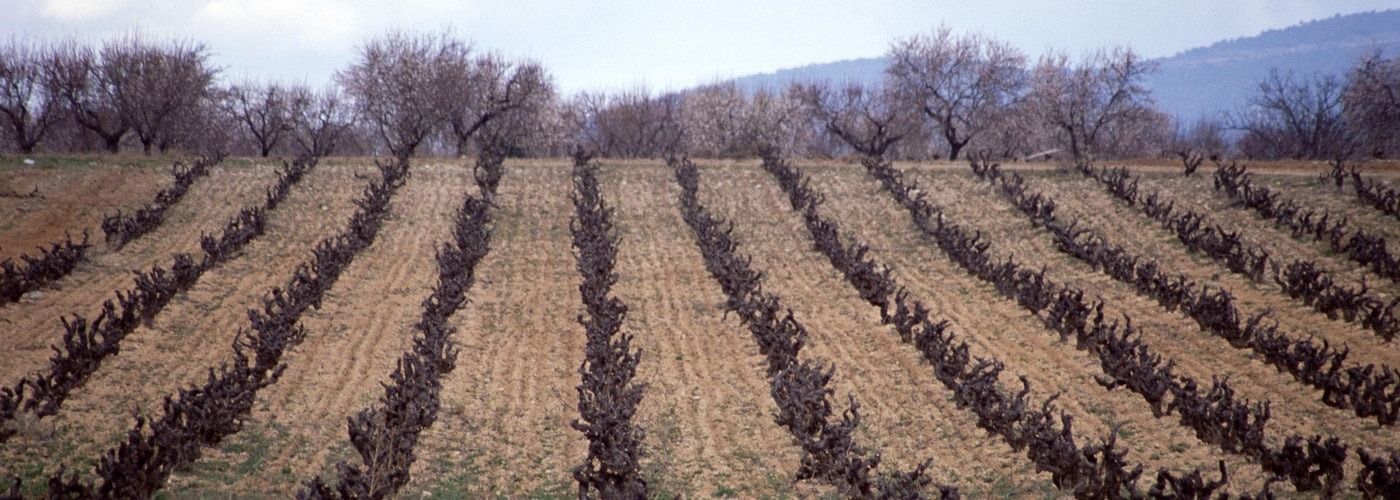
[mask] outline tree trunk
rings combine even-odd
[[[15,138],[16,143],[19,149],[22,154],[31,154],[38,141],[30,136],[29,130],[23,118],[16,117],[5,110],[5,114],[10,118],[10,122]]]
[[[103,134],[102,137],[104,141],[107,151],[114,154],[120,152],[120,142],[122,135],[120,134]]]
[[[949,141],[950,152],[949,161],[957,161],[959,157],[960,152],[965,147],[968,142],[967,140],[962,141]]]

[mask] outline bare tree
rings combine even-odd
[[[108,151],[114,153],[119,151],[121,140],[131,129],[128,115],[120,108],[119,87],[111,78],[104,65],[92,48],[74,41],[66,41],[55,47],[45,64],[46,77],[53,87],[63,98],[77,123],[100,137]]]
[[[230,86],[223,94],[221,104],[224,111],[238,121],[256,146],[260,156],[267,157],[292,128],[289,90],[280,84],[248,81]]]
[[[868,89],[857,83],[849,84],[836,91],[827,83],[795,84],[789,89],[789,95],[803,105],[811,117],[818,121],[826,132],[833,135],[862,155],[874,157],[883,157],[893,145],[912,132],[918,118],[906,108],[897,104],[887,95]]]
[[[395,157],[411,157],[422,143],[438,131],[447,118],[451,101],[448,94],[453,87],[452,78],[460,72],[458,66],[467,62],[470,47],[446,33],[435,36],[409,33],[395,30],[366,42],[359,47],[359,60],[349,67],[337,73],[336,78],[354,100],[356,108]]]
[[[1201,118],[1186,126],[1179,121],[1175,124],[1172,142],[1173,151],[1182,155],[1190,156],[1193,151],[1203,157],[1217,158],[1226,153],[1231,144],[1226,135],[1228,128],[1224,122],[1213,118]]]
[[[733,81],[705,85],[684,93],[681,112],[685,125],[685,148],[688,154],[709,157],[736,157],[745,155],[742,139],[747,103],[747,98]]]
[[[1348,74],[1342,96],[1345,117],[1350,129],[1355,133],[1360,144],[1370,156],[1379,158],[1400,155],[1400,57],[1385,59],[1380,50],[1372,50],[1360,59]]]
[[[925,118],[931,121],[947,143],[950,160],[957,160],[961,151],[978,135],[992,126],[1021,97],[1028,82],[1025,55],[1008,44],[976,34],[954,37],[949,29],[944,27],[931,34],[896,40],[887,53],[886,84],[902,103],[922,110]]]
[[[570,106],[569,119],[579,135],[578,141],[602,156],[628,158],[668,156],[680,151],[683,132],[681,124],[681,96],[675,93],[654,95],[643,86],[610,94],[594,93],[582,93],[576,96]]]
[[[147,155],[161,135],[171,133],[175,118],[181,114],[192,115],[191,110],[199,107],[209,97],[216,71],[207,65],[208,51],[204,44],[178,41],[157,46],[138,34],[129,34],[104,43],[100,51],[71,41],[56,47],[46,65],[48,79],[63,97],[78,123],[101,137],[110,153],[119,151],[122,138],[129,132],[136,133]]]
[[[608,97],[606,93],[584,91],[573,95],[566,104],[562,119],[566,128],[572,131],[580,153],[585,149],[594,153],[608,156],[610,147],[613,140],[609,131],[605,129],[606,122],[599,119],[608,107]]]
[[[158,135],[155,145],[161,154],[173,149],[200,154],[212,154],[225,153],[236,149],[238,139],[235,134],[241,125],[222,109],[216,95],[211,94],[189,106],[182,107],[166,119],[163,125],[164,131]]]
[[[1044,123],[1031,102],[1026,99],[1022,99],[995,115],[995,119],[977,141],[976,145],[979,153],[985,153],[991,157],[1006,160],[1017,159],[1055,147],[1056,142],[1050,130]]]
[[[801,123],[801,106],[786,95],[765,89],[746,92],[731,80],[707,85],[685,92],[682,96],[681,112],[684,131],[685,150],[689,155],[723,158],[735,158],[760,155],[765,152],[779,152],[790,155],[797,150],[796,126]]]
[[[492,121],[503,119],[514,112],[521,112],[522,117],[531,115],[527,109],[552,100],[553,86],[551,80],[541,65],[533,61],[511,62],[497,55],[488,54],[471,61],[459,61],[445,69],[450,73],[445,79],[448,99],[447,119],[459,155],[467,155],[472,136]],[[495,130],[497,134],[512,127],[502,127]],[[496,136],[493,140],[499,141],[506,138]],[[525,126],[517,121],[516,126]]]
[[[332,153],[343,137],[348,134],[353,122],[352,110],[345,102],[339,89],[330,84],[318,91],[310,89],[305,83],[288,87],[287,94],[288,116],[291,137],[303,153],[315,156],[326,156]]]
[[[782,91],[776,92],[765,89],[760,89],[751,93],[746,107],[741,140],[746,143],[745,150],[753,154],[768,152],[790,155],[798,151],[803,121],[801,117],[802,105]]]
[[[152,147],[161,136],[172,132],[172,125],[180,114],[193,115],[189,112],[204,104],[211,94],[215,71],[207,64],[208,50],[203,44],[176,40],[163,45],[153,44],[137,34],[130,34],[104,44],[101,54],[104,70],[116,88],[115,94],[119,99],[119,107],[129,114],[129,122],[142,145],[144,154],[152,154]]]
[[[15,147],[20,153],[31,154],[62,116],[61,99],[45,79],[44,64],[46,48],[12,39],[0,48],[0,114],[4,115],[6,128]]]
[[[1066,55],[1060,54],[1043,57],[1034,70],[1032,89],[1028,98],[1044,124],[1058,131],[1061,140],[1077,161],[1093,157],[1100,147],[1104,132],[1113,128],[1123,129],[1133,122],[1158,119],[1155,107],[1150,98],[1150,91],[1140,82],[1144,76],[1155,70],[1155,64],[1144,60],[1130,49],[1120,47],[1110,50],[1096,50],[1073,66]]]
[[[1247,157],[1266,159],[1290,158],[1297,159],[1332,159],[1349,156],[1356,148],[1348,133],[1343,116],[1342,80],[1332,75],[1315,75],[1309,79],[1297,79],[1291,72],[1285,73],[1274,69],[1259,85],[1257,93],[1249,99],[1247,107],[1244,111],[1232,113],[1229,120],[1232,128],[1244,131],[1238,145]]]

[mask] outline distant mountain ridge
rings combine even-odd
[[[1305,77],[1315,73],[1344,75],[1357,59],[1373,48],[1381,48],[1390,58],[1400,53],[1400,9],[1338,16],[1303,23],[1286,28],[1265,31],[1255,36],[1227,40],[1154,60],[1159,65],[1158,72],[1145,80],[1162,110],[1188,121],[1206,117],[1217,117],[1224,112],[1241,108],[1273,67]],[[782,89],[796,81],[852,81],[879,85],[886,61],[882,56],[810,65],[737,78],[735,82],[742,89],[753,91],[761,88]]]
[[[1188,50],[1173,56],[1158,60],[1159,71],[1146,80],[1161,108],[1186,120],[1215,116],[1222,112],[1241,108],[1250,96],[1257,92],[1259,82],[1274,68],[1303,77],[1318,73],[1342,76],[1369,50],[1380,47],[1388,57],[1400,53],[1400,10],[1345,15],[1309,22],[1282,29],[1266,31],[1256,36],[1219,42],[1206,47]]]

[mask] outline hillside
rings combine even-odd
[[[1146,81],[1164,111],[1191,120],[1240,107],[1272,67],[1307,75],[1316,72],[1342,74],[1359,57],[1372,47],[1380,47],[1389,55],[1400,54],[1400,10],[1339,16],[1308,22],[1282,29],[1266,31],[1255,36],[1223,41],[1156,60],[1160,70]],[[810,65],[737,78],[736,82],[744,89],[783,88],[795,81],[823,80],[864,82],[874,84],[880,81],[885,63],[883,56]]]
[[[612,225],[608,271],[587,274],[571,230],[582,226],[572,161],[560,159],[507,160],[493,195],[477,184],[475,159],[415,158],[409,170],[382,170],[369,158],[327,158],[290,185],[276,160],[229,158],[193,184],[153,231],[117,250],[94,244],[87,262],[39,293],[0,308],[0,381],[6,388],[45,372],[78,313],[93,319],[117,290],[134,290],[132,270],[165,265],[181,254],[207,256],[201,236],[216,233],[245,206],[261,207],[267,223],[194,279],[122,334],[114,351],[42,421],[31,409],[0,425],[15,434],[0,444],[0,492],[22,477],[22,498],[45,498],[52,474],[95,482],[99,460],[120,456],[146,477],[171,474],[158,495],[171,498],[291,498],[314,476],[330,479],[369,447],[346,432],[393,394],[415,394],[409,406],[440,410],[400,448],[417,457],[399,496],[419,498],[566,498],[578,488],[572,474],[593,448],[581,431],[581,367],[592,367],[581,293],[584,276],[609,276],[617,326],[642,354],[632,381],[646,388],[629,421],[642,429],[640,469],[652,497],[842,498],[842,485],[803,476],[804,456],[804,442],[777,415],[803,400],[834,409],[812,420],[842,423],[851,442],[883,458],[876,472],[910,471],[931,460],[926,477],[975,499],[1068,497],[1044,463],[1112,443],[1114,470],[1143,467],[1135,487],[1146,492],[1160,472],[1229,480],[1217,493],[1255,496],[1279,469],[1315,471],[1306,456],[1264,464],[1252,456],[1284,454],[1293,435],[1329,442],[1338,497],[1361,498],[1362,452],[1396,457],[1400,427],[1354,410],[1357,401],[1400,401],[1396,392],[1369,392],[1319,374],[1329,363],[1282,365],[1269,348],[1240,345],[1246,318],[1255,317],[1293,351],[1326,361],[1348,346],[1341,370],[1379,378],[1400,364],[1400,351],[1372,328],[1294,299],[1268,279],[1253,281],[1221,258],[1190,249],[1180,236],[1100,184],[1075,172],[1015,162],[1026,196],[1054,203],[1055,224],[1032,224],[1024,201],[974,176],[965,163],[902,163],[898,168],[792,158],[787,176],[754,160],[700,160],[685,185],[672,165],[656,160],[598,160],[595,196]],[[0,199],[0,211],[17,213],[18,224],[0,224],[5,249],[35,221],[53,221],[46,238],[97,229],[100,220],[68,213],[127,211],[167,183],[162,168],[110,158],[79,167],[31,166],[0,168],[0,185],[37,186],[44,197]],[[1305,262],[1344,289],[1367,289],[1366,300],[1400,295],[1400,286],[1305,235],[1296,236],[1213,188],[1213,175],[1129,165],[1141,192],[1203,217],[1264,254]],[[150,473],[148,454],[125,453],[124,436],[157,436],[132,415],[157,416],[196,393],[239,413],[239,425],[214,429],[220,443],[196,442],[195,432],[162,431],[163,440],[188,442],[181,464]],[[1251,182],[1392,243],[1400,241],[1400,223],[1307,175],[1276,175],[1253,163]],[[284,367],[262,387],[239,391],[191,391],[239,360],[234,345],[258,345]],[[461,207],[474,207],[484,252],[467,273],[463,302],[438,300],[448,248],[467,230]],[[435,304],[455,304],[439,330],[454,345],[452,369],[426,379],[403,376],[424,341],[418,326]],[[367,217],[376,217],[373,242],[326,259],[338,242],[367,241],[346,233]],[[1139,272],[1162,277],[1135,283],[1100,258],[1147,260]],[[1321,497],[1315,486],[1280,480],[1267,486],[1275,495]],[[1087,237],[1061,245],[1068,227],[1081,228],[1120,251],[1086,251]],[[249,344],[260,328],[297,328],[295,341]],[[1192,312],[1142,287],[1147,281],[1177,287]],[[273,301],[301,304],[296,316],[263,317]],[[421,392],[389,391],[405,380],[433,386]],[[1213,430],[1252,447],[1218,443],[1199,429]],[[189,426],[216,418],[189,412]],[[305,275],[313,263],[336,274]],[[917,220],[935,212],[938,229]],[[285,194],[268,208],[268,190]]]
[[[1306,23],[1284,29],[1267,31],[1253,37],[1219,42],[1210,46],[1186,51],[1171,57],[1158,60],[1161,69],[1147,82],[1164,109],[1188,120],[1238,108],[1256,90],[1258,82],[1269,74],[1270,67],[1302,74],[1318,73],[1343,75],[1361,55],[1378,46],[1390,55],[1400,54],[1400,10],[1335,17]]]

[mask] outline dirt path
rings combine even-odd
[[[420,437],[412,482],[401,492],[406,496],[425,494],[472,497],[539,495],[569,496],[575,489],[570,470],[584,459],[586,440],[568,424],[577,416],[578,363],[582,362],[585,335],[575,319],[582,311],[568,228],[571,213],[569,167],[559,163],[524,166],[508,161],[493,214],[495,221],[490,251],[476,267],[477,282],[468,295],[468,305],[452,317],[461,351],[454,371],[444,380],[438,422]]]
[[[352,201],[365,182],[351,177],[348,169],[317,168],[295,189],[278,210],[271,212],[265,234],[249,243],[241,256],[205,273],[189,292],[176,297],[149,327],[139,327],[124,340],[120,354],[107,360],[85,387],[75,392],[57,416],[46,419],[15,438],[18,442],[4,450],[18,452],[25,458],[14,466],[37,475],[27,467],[40,467],[45,477],[64,462],[86,474],[92,470],[86,463],[115,442],[132,426],[131,413],[137,411],[147,414],[158,412],[162,398],[184,386],[203,381],[207,371],[228,359],[237,330],[247,327],[246,309],[259,307],[261,295],[272,286],[281,286],[299,263],[309,257],[316,240],[340,230],[354,208]],[[258,202],[275,175],[270,167],[263,173],[236,183],[218,183],[226,186],[245,185],[240,196],[206,197],[194,189],[185,198],[210,213],[229,211],[229,216],[244,206]],[[172,211],[170,220],[157,231],[127,246],[149,245],[162,239],[158,234],[183,217]],[[200,218],[205,231],[221,228],[227,217],[216,222]],[[199,230],[190,230],[197,241]]]
[[[6,385],[46,366],[52,351],[48,346],[60,342],[64,331],[60,317],[81,314],[91,320],[100,312],[102,302],[109,299],[115,300],[115,292],[129,290],[134,286],[132,270],[149,271],[152,266],[171,267],[174,253],[183,252],[202,257],[199,241],[202,234],[219,234],[229,219],[245,206],[261,203],[265,186],[276,180],[273,167],[265,166],[217,166],[212,168],[209,176],[196,182],[181,201],[169,209],[162,224],[150,233],[129,243],[119,251],[105,251],[100,228],[96,231],[88,258],[67,277],[45,288],[40,299],[23,299],[0,309],[0,322],[8,333],[0,335],[0,352],[11,353],[8,362],[0,366],[0,378]]]
[[[1159,189],[1176,201],[1178,207],[1208,214],[1211,220],[1231,231],[1239,231],[1243,239],[1269,249],[1272,256],[1283,259],[1285,264],[1295,259],[1314,260],[1332,275],[1333,279],[1348,286],[1358,286],[1363,279],[1375,290],[1386,292],[1391,297],[1400,296],[1400,286],[1377,276],[1358,263],[1349,259],[1345,255],[1333,254],[1326,242],[1313,242],[1310,237],[1293,238],[1289,229],[1278,226],[1271,220],[1264,220],[1252,209],[1236,205],[1224,194],[1216,192],[1209,176],[1187,178],[1179,176],[1147,177],[1140,184],[1140,192],[1149,193]],[[1392,239],[1387,242],[1392,253],[1396,252],[1398,241]],[[1339,213],[1350,216],[1363,206]]]
[[[172,183],[168,166],[162,168],[129,166],[117,167],[104,164],[95,166],[60,168],[24,167],[0,170],[0,192],[27,195],[37,189],[35,197],[0,197],[0,259],[14,259],[18,264],[20,254],[36,255],[38,247],[62,240],[66,231],[79,241],[84,229],[88,229],[93,243],[101,243],[103,235],[100,225],[104,215],[120,209],[128,213],[137,206],[150,202],[155,193]],[[101,252],[95,246],[89,252]]]
[[[734,314],[723,314],[724,294],[706,271],[692,232],[682,219],[678,201],[680,189],[665,166],[613,167],[603,171],[604,197],[615,210],[614,219],[620,237],[615,294],[631,308],[623,331],[637,335],[633,344],[644,352],[636,382],[648,385],[635,420],[646,431],[644,463],[650,491],[659,495],[708,496],[727,492],[742,497],[793,495],[790,477],[797,470],[799,454],[788,435],[772,421],[776,411],[763,370],[764,363],[748,331]]]
[[[1190,430],[1154,418],[1138,396],[1126,391],[1105,391],[1093,378],[1102,373],[1094,357],[1058,340],[1057,334],[1045,328],[1038,319],[955,265],[930,240],[925,239],[909,221],[907,214],[858,167],[854,168],[805,168],[814,186],[827,196],[823,211],[871,247],[871,257],[894,268],[895,278],[932,309],[932,317],[950,320],[952,331],[970,343],[973,355],[995,357],[1008,365],[1002,384],[1009,389],[1020,386],[1014,376],[1024,375],[1032,382],[1034,402],[1060,392],[1058,405],[1074,416],[1076,433],[1087,438],[1107,436],[1111,427],[1119,424],[1122,437],[1118,443],[1130,450],[1129,459],[1143,464],[1148,471],[1164,468],[1180,472],[1201,469],[1212,472],[1218,460],[1224,459],[1235,477],[1239,468],[1247,483],[1251,468],[1242,460],[1198,444]]]
[[[1228,377],[1239,398],[1255,401],[1270,400],[1272,405],[1266,441],[1277,447],[1286,435],[1336,435],[1349,444],[1360,444],[1372,449],[1381,449],[1396,441],[1394,428],[1378,429],[1374,423],[1360,420],[1345,412],[1325,406],[1319,400],[1319,393],[1257,360],[1250,352],[1231,348],[1221,340],[1200,330],[1193,321],[1178,313],[1168,313],[1153,302],[1138,296],[1128,287],[1053,249],[1051,238],[1046,231],[1030,229],[1028,222],[987,184],[966,174],[917,177],[921,185],[930,186],[930,198],[947,209],[957,222],[989,234],[993,242],[992,250],[995,255],[1015,254],[1023,262],[1047,265],[1050,275],[1060,280],[1066,280],[1109,302],[1105,316],[1131,315],[1135,326],[1154,351],[1177,361],[1177,372],[1205,383],[1216,375]],[[1240,488],[1246,482],[1232,467],[1231,488]],[[1146,229],[1120,228],[1115,234],[1142,234]],[[1082,195],[1063,205],[1071,205],[1088,196]],[[1355,471],[1357,467],[1352,456],[1348,470]],[[1176,425],[1174,421],[1163,421],[1158,425],[1169,426]]]
[[[1263,283],[1252,283],[1241,275],[1230,272],[1224,265],[1201,254],[1191,252],[1177,240],[1174,233],[1162,228],[1136,210],[1125,205],[1102,189],[1094,190],[1098,183],[1089,179],[1064,177],[1028,178],[1030,189],[1044,193],[1063,204],[1057,211],[1063,217],[1072,217],[1081,221],[1082,227],[1107,235],[1111,241],[1128,249],[1137,255],[1150,256],[1175,273],[1182,273],[1197,282],[1227,289],[1236,297],[1237,306],[1245,318],[1268,310],[1279,323],[1280,330],[1300,339],[1315,336],[1333,343],[1352,346],[1354,350],[1348,358],[1349,363],[1373,363],[1400,367],[1400,348],[1354,323],[1331,320],[1300,301],[1289,299],[1269,277]],[[1059,200],[1074,200],[1070,204]]]
[[[448,229],[470,183],[469,165],[421,161],[411,166],[411,174],[390,203],[389,215],[374,243],[357,255],[325,297],[321,308],[304,314],[301,324],[307,328],[307,339],[283,358],[288,367],[278,382],[259,393],[259,400],[243,431],[231,438],[220,451],[194,465],[194,473],[177,477],[182,486],[171,490],[201,496],[238,493],[283,497],[294,496],[302,480],[327,472],[333,482],[335,462],[349,459],[358,466],[359,458],[349,444],[345,420],[376,401],[402,353],[411,347],[413,327],[422,311],[421,303],[436,282],[435,244],[451,237]]]

